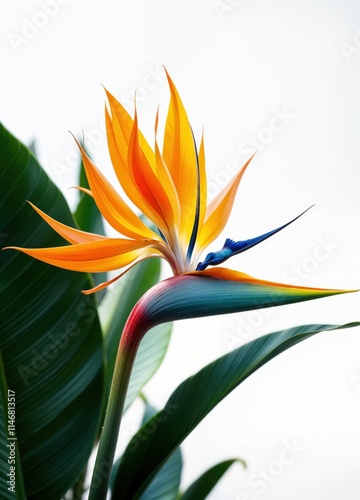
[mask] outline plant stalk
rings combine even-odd
[[[137,350],[141,339],[147,329],[139,328],[139,316],[136,312],[136,306],[129,317],[120,340],[109,396],[103,428],[101,435],[89,493],[89,500],[106,500],[118,437],[122,416],[126,395]]]

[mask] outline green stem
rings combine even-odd
[[[96,460],[90,488],[89,500],[106,500],[113,463],[125,400],[128,386],[134,361],[138,346],[143,335],[139,334],[138,330],[135,334],[133,322],[130,315],[128,322],[124,329],[119,346],[110,391],[106,412],[103,429],[101,436]]]

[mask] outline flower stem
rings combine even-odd
[[[96,460],[90,488],[89,500],[106,500],[117,442],[127,390],[137,350],[141,339],[144,333],[144,329],[133,328],[136,326],[139,327],[138,320],[139,318],[134,309],[131,314],[125,326],[118,349],[105,417],[103,429],[101,436]]]

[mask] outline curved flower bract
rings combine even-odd
[[[170,264],[174,276],[192,274],[191,281],[203,275],[208,277],[207,266],[215,266],[265,240],[295,221],[301,214],[276,229],[255,238],[237,241],[226,239],[223,249],[208,253],[203,262],[199,262],[200,255],[211,242],[220,235],[228,220],[239,184],[253,156],[246,163],[214,199],[207,205],[207,191],[204,141],[203,136],[198,149],[183,103],[174,84],[166,71],[170,92],[170,101],[165,124],[163,147],[161,152],[157,141],[158,115],[156,115],[154,147],[152,148],[139,129],[136,109],[133,118],[116,98],[106,90],[108,105],[105,109],[106,126],[109,152],[116,175],[127,197],[159,230],[154,231],[145,224],[95,165],[78,142],[90,189],[78,188],[92,196],[104,218],[122,237],[114,238],[88,233],[62,224],[32,205],[39,215],[71,245],[61,247],[37,249],[11,247],[39,260],[64,269],[86,272],[122,271],[114,278],[83,293],[91,293],[101,290],[120,277],[134,265],[144,259],[160,256]],[[234,271],[213,268],[210,274],[216,279],[239,282],[239,275]]]
[[[201,273],[191,273],[170,278],[161,282],[153,287],[139,300],[131,314],[124,330],[124,338],[122,342],[131,344],[139,342],[141,335],[128,335],[129,331],[143,332],[159,324],[171,321],[254,310],[305,301],[348,292],[348,291],[293,286],[264,280],[259,280],[248,275],[223,268],[206,270]]]

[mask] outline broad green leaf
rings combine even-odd
[[[151,405],[146,397],[143,393],[142,393],[141,392],[140,397],[143,402],[145,407],[143,416],[141,424],[141,427],[146,424],[149,420],[157,414],[159,410],[157,409],[152,405]]]
[[[166,323],[153,328],[145,335],[140,344],[135,360],[126,397],[124,408],[124,411],[126,411],[139,394],[142,389],[151,378],[160,366],[165,356],[170,340],[172,329],[172,323]]]
[[[27,498],[57,500],[70,488],[82,471],[90,455],[99,423],[103,398],[104,376],[102,335],[93,297],[80,294],[81,290],[91,286],[88,275],[63,270],[44,264],[14,250],[1,251],[0,296],[2,311],[0,322],[0,346],[3,360],[2,367],[3,374],[0,399],[4,400],[5,385],[16,393],[16,433],[21,464],[17,468],[19,479],[22,468]],[[65,244],[64,240],[51,229],[25,201],[29,200],[54,218],[66,224],[75,226],[64,197],[41,168],[31,152],[8,132],[4,127],[0,125],[0,232],[2,236],[2,246],[45,247]],[[3,403],[0,409],[1,430],[8,421]],[[6,464],[0,459],[0,481],[9,472]],[[5,493],[1,490],[1,498],[15,498]]]
[[[132,309],[141,296],[159,280],[160,270],[160,259],[150,259],[140,263],[120,279],[114,288],[110,290],[99,307],[99,312],[105,339],[105,346],[108,365],[108,388],[110,384],[121,334],[127,319]],[[172,325],[168,323],[154,328],[142,339],[135,361],[126,398],[125,410],[129,407],[146,383],[153,375],[161,364],[164,357],[170,340]]]
[[[229,459],[215,465],[202,474],[199,478],[190,485],[184,493],[180,496],[181,500],[205,500],[209,494],[218,482],[227,471],[234,463],[239,462],[246,468],[246,464],[243,460],[239,459]]]
[[[162,466],[152,481],[141,496],[141,500],[174,500],[177,496],[181,479],[182,467],[182,456],[179,446],[175,451]],[[114,500],[118,498],[119,493],[123,486],[121,481],[116,474],[121,459],[114,465],[114,476],[112,484],[112,497]],[[145,409],[142,426],[146,424],[153,416],[157,414],[157,410],[144,399]]]
[[[141,496],[141,500],[174,500],[177,496],[181,480],[182,466],[182,456],[179,446],[162,466],[152,481]],[[142,425],[144,425],[159,412],[144,399],[145,405],[145,410]],[[122,487],[121,483],[118,483],[113,493],[113,498],[117,499],[116,489]]]
[[[79,191],[80,200],[76,209],[74,216],[80,229],[88,232],[105,235],[105,231],[102,216],[93,198],[87,194]],[[79,176],[79,186],[89,189],[89,185],[82,160],[80,161]],[[97,285],[108,280],[107,273],[94,273],[93,276],[94,284]],[[105,294],[106,289],[97,293],[97,299],[102,298]]]
[[[109,374],[112,374],[116,359],[117,349],[121,335],[127,319],[132,309],[141,296],[151,287],[158,282],[160,273],[160,263],[159,259],[149,259],[140,263],[123,276],[109,292],[106,298],[99,307],[99,315],[105,339],[105,349]]]
[[[354,323],[341,326],[327,325],[305,325],[269,334],[255,340],[227,354],[216,360],[185,381],[173,392],[164,408],[134,435],[123,454],[118,470],[118,477],[123,487],[118,491],[117,499],[138,498],[163,464],[180,444],[199,423],[215,406],[248,377],[258,369],[283,351],[312,336],[323,331],[336,330],[360,325],[360,323]]]

